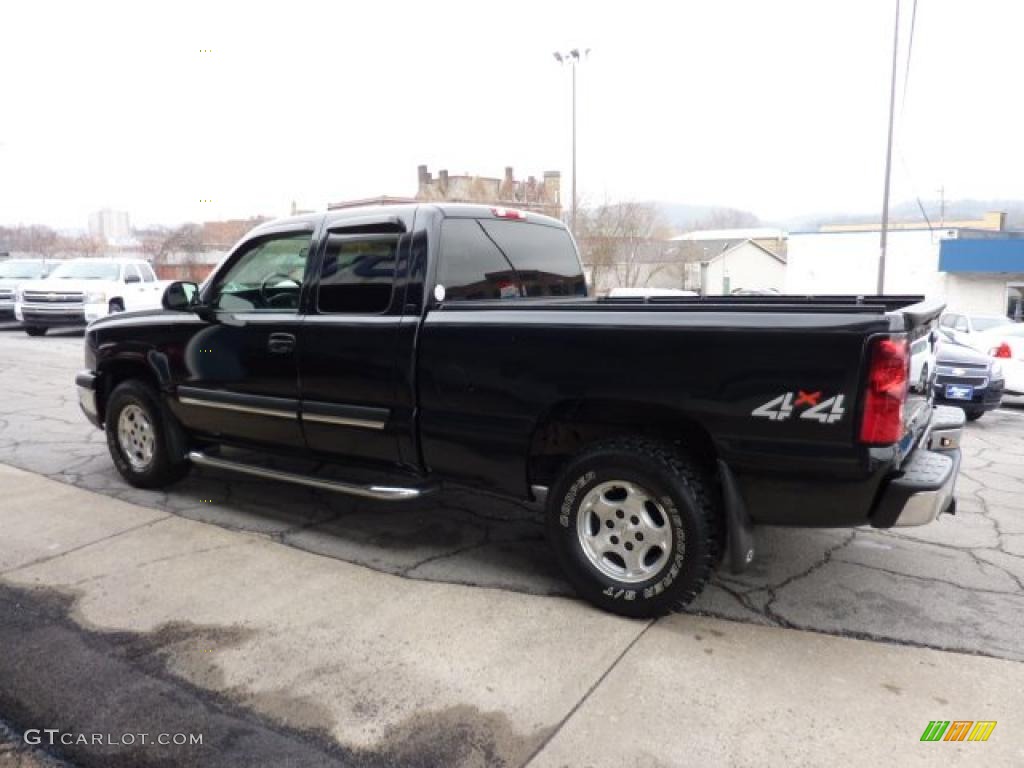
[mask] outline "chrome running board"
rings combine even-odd
[[[377,485],[362,485],[320,478],[233,461],[208,455],[199,451],[190,451],[187,458],[196,465],[242,473],[268,479],[282,481],[349,495],[384,501],[405,501],[419,498],[435,490],[434,486],[418,487],[408,487]]]

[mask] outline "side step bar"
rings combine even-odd
[[[229,460],[208,455],[199,451],[190,451],[187,458],[195,465],[237,472],[269,479],[293,483],[344,494],[383,501],[405,501],[419,498],[435,490],[434,486],[420,487],[407,487],[376,485],[362,485],[313,477]]]

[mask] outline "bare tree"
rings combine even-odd
[[[57,232],[47,226],[28,226],[20,225],[10,228],[0,228],[0,250],[18,251],[46,258],[51,257],[62,249],[62,239]]]
[[[597,288],[613,281],[617,286],[630,287],[647,285],[652,278],[666,268],[667,264],[652,261],[650,257],[660,241],[666,238],[668,233],[656,208],[649,204],[633,202],[605,203],[596,207],[579,209],[577,215],[577,236],[584,264],[590,268],[592,284]]]
[[[86,235],[83,235],[72,239],[66,243],[65,250],[77,256],[84,257],[93,257],[101,255],[106,247],[106,243],[100,239]]]
[[[142,250],[152,261],[157,262],[162,260],[168,255],[175,252],[184,253],[192,256],[204,250],[201,226],[194,223],[187,223],[173,229],[161,228],[151,230],[140,237],[140,246]]]

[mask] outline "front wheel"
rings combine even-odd
[[[984,415],[984,411],[978,410],[972,411],[965,411],[965,416],[968,421],[975,421],[979,419]]]
[[[47,333],[48,329],[47,327],[26,326],[24,330],[25,330],[26,334],[32,337],[36,337],[43,336]]]
[[[548,538],[562,568],[580,595],[595,605],[610,612],[633,617],[654,617],[683,607],[702,591],[718,555],[720,518],[711,482],[696,464],[672,446],[644,439],[618,439],[594,446],[571,461],[548,494]]]
[[[177,481],[187,474],[190,465],[183,458],[172,455],[163,417],[162,406],[155,390],[144,382],[137,380],[128,380],[118,385],[111,394],[107,403],[105,426],[108,449],[118,471],[127,482],[138,488],[160,488]]]

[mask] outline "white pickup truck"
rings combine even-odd
[[[52,327],[83,326],[94,320],[119,312],[156,308],[160,306],[166,282],[158,280],[151,266],[143,259],[95,258],[80,258],[61,262],[45,279],[23,282],[18,286],[15,303],[15,316],[29,336],[42,336]]]

